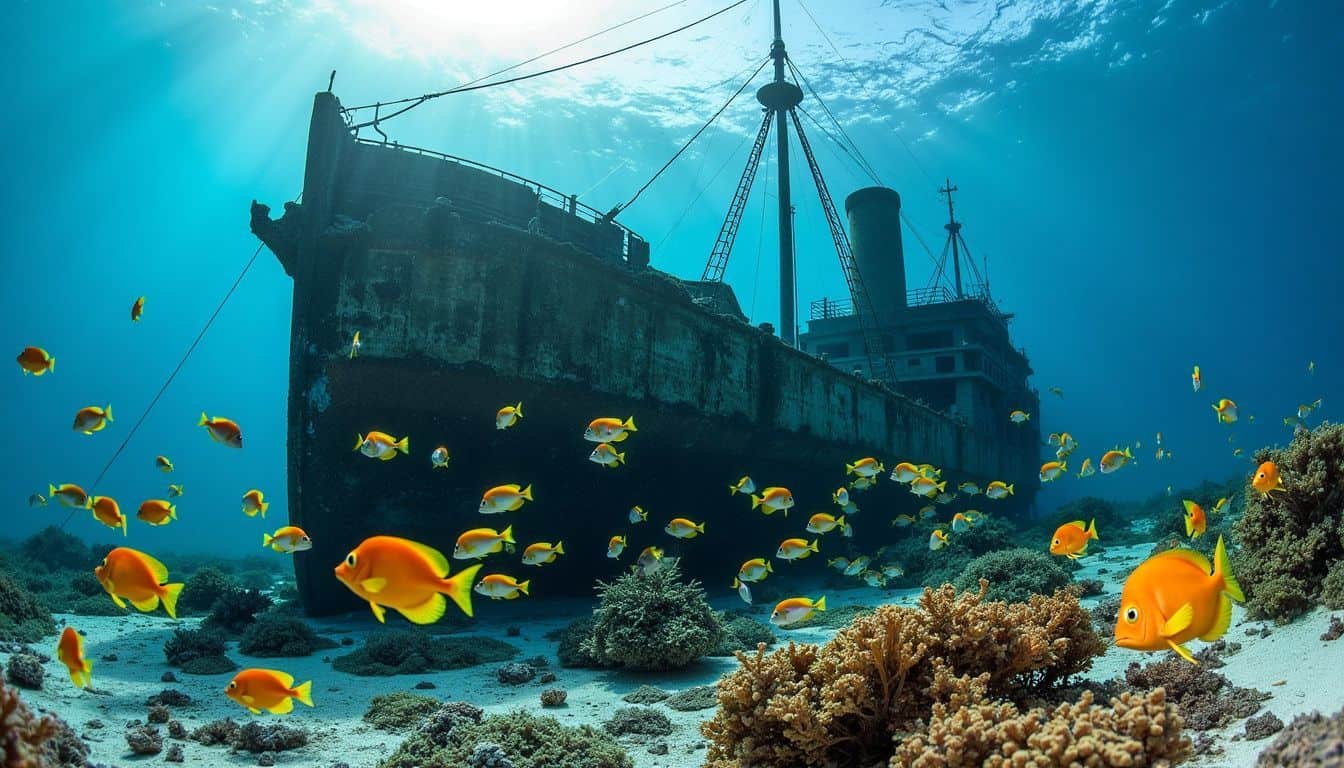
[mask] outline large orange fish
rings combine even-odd
[[[85,657],[83,637],[71,626],[66,626],[58,641],[56,658],[68,668],[71,681],[77,688],[87,688],[91,682],[92,662]]]
[[[1207,526],[1207,519],[1203,508],[1192,500],[1183,500],[1184,511],[1184,519],[1187,536],[1193,539],[1197,538],[1205,533]]]
[[[1225,634],[1231,620],[1231,601],[1244,602],[1243,593],[1232,572],[1221,535],[1216,544],[1213,564],[1199,552],[1187,549],[1173,549],[1151,557],[1136,568],[1126,580],[1121,597],[1121,611],[1115,627],[1116,644],[1121,647],[1143,651],[1158,651],[1170,648],[1191,663],[1197,663],[1184,644],[1195,637],[1211,643]]]
[[[119,505],[113,498],[104,496],[90,496],[87,501],[86,505],[96,520],[108,527],[122,530],[123,536],[127,536],[127,518],[120,510]]]
[[[208,417],[206,413],[202,412],[197,426],[205,427],[211,438],[216,442],[235,448],[242,448],[241,430],[237,423],[229,419],[221,417]]]
[[[16,359],[25,375],[41,376],[54,369],[55,360],[43,348],[30,346],[23,349]]]
[[[178,597],[183,587],[183,583],[166,583],[169,576],[168,569],[159,561],[145,553],[126,547],[119,547],[110,551],[99,566],[95,567],[94,574],[118,607],[125,609],[124,598],[142,612],[152,612],[162,603],[169,616],[175,618]]]
[[[1086,524],[1079,520],[1059,526],[1053,535],[1049,549],[1050,554],[1064,556],[1075,560],[1087,554],[1087,547],[1091,540],[1099,539],[1095,526],[1095,519]]]
[[[481,566],[474,564],[448,579],[449,562],[438,550],[411,540],[389,536],[376,536],[363,540],[335,569],[335,576],[358,596],[368,602],[379,622],[385,622],[385,606],[393,608],[415,624],[428,624],[439,620],[446,611],[445,593],[469,617],[473,615],[471,600],[472,580]]]
[[[1286,491],[1277,465],[1271,461],[1265,461],[1258,468],[1251,481],[1252,487],[1267,498],[1272,491]]]
[[[293,710],[293,700],[297,699],[309,707],[313,706],[310,680],[294,688],[294,678],[289,674],[275,670],[249,668],[239,672],[225,689],[226,696],[242,705],[255,715],[264,710],[277,714],[287,714]]]

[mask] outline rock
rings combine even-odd
[[[1249,718],[1245,725],[1245,737],[1249,740],[1258,740],[1270,737],[1283,729],[1284,725],[1283,721],[1271,712],[1267,711],[1259,715]]]
[[[170,718],[170,713],[167,707],[160,704],[154,704],[149,707],[147,719],[149,723],[158,724],[164,724],[168,722]]]
[[[40,660],[36,656],[26,653],[10,656],[6,669],[6,678],[13,684],[26,689],[38,690],[42,688],[45,673]]]
[[[531,665],[519,662],[511,662],[497,669],[496,674],[498,680],[502,683],[510,685],[519,685],[530,681],[536,677],[536,670]]]
[[[562,689],[551,689],[543,690],[540,696],[540,700],[543,707],[556,707],[563,706],[567,698],[567,692]]]
[[[468,761],[469,768],[514,768],[514,764],[499,745],[483,741],[475,746]]]
[[[544,684],[554,683],[557,679],[557,676],[553,673],[548,672],[543,674],[542,674],[538,680],[539,683]]]
[[[162,738],[157,728],[150,726],[137,726],[126,731],[125,736],[131,752],[137,755],[154,755],[160,753],[163,747]]]
[[[622,697],[623,701],[634,704],[650,704],[660,702],[668,698],[671,694],[661,689],[648,685],[642,685],[637,689]]]
[[[105,727],[104,723],[98,719],[91,719],[84,724],[86,728],[94,730],[101,729]]]
[[[1329,642],[1336,640],[1344,635],[1344,624],[1338,616],[1331,616],[1329,624],[1326,631],[1320,636],[1320,640]]]
[[[184,725],[179,721],[174,719],[170,719],[167,724],[168,734],[170,738],[184,740],[188,738],[188,734]]]
[[[670,708],[679,711],[694,711],[714,708],[718,705],[716,685],[706,685],[691,688],[681,691],[666,698],[662,703]]]
[[[1259,756],[1257,765],[1263,768],[1336,768],[1344,763],[1344,709],[1330,716],[1324,716],[1317,712],[1296,717]]]
[[[259,754],[257,761],[257,766],[275,766],[275,754],[269,751],[265,751]]]
[[[190,696],[180,691],[173,689],[165,689],[158,694],[151,696],[146,702],[148,706],[160,705],[171,707],[184,707],[189,705],[193,702]]]
[[[104,662],[114,662],[118,661],[118,656],[115,654],[106,654],[99,659]]]
[[[428,690],[435,689],[437,686],[433,682],[429,681],[419,681],[414,687],[415,689],[420,690]]]
[[[617,709],[612,716],[603,726],[606,731],[616,736],[636,735],[641,736],[665,736],[672,733],[673,727],[668,717],[661,711],[649,706],[636,706]]]
[[[648,747],[648,753],[655,755],[664,755],[668,754],[669,749],[666,742],[659,741],[653,744]]]
[[[178,680],[173,672],[170,670],[164,672],[161,677],[161,682],[169,683],[173,683],[178,682]]]
[[[179,744],[171,744],[168,749],[165,755],[165,762],[181,763],[184,762],[184,754],[182,746]]]

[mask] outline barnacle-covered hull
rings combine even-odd
[[[728,483],[748,472],[761,484],[788,484],[802,504],[821,507],[841,480],[844,462],[864,454],[928,461],[945,468],[946,480],[1015,481],[1018,495],[996,508],[1005,512],[1028,505],[1035,491],[1035,452],[989,440],[958,421],[790,348],[731,314],[731,300],[696,300],[683,282],[647,267],[647,243],[596,215],[586,217],[571,197],[553,204],[545,188],[493,170],[392,145],[355,141],[342,119],[334,95],[318,94],[310,133],[303,202],[273,221],[264,206],[254,205],[252,227],[294,279],[288,442],[290,520],[313,536],[314,549],[294,559],[300,592],[308,611],[323,615],[359,605],[330,571],[363,538],[376,534],[406,535],[447,552],[464,529],[512,525],[519,543],[563,539],[567,554],[534,581],[533,594],[589,593],[595,577],[611,577],[623,564],[604,557],[609,536],[628,534],[627,564],[650,543],[662,546],[694,576],[728,582],[738,561],[772,554],[779,540],[802,529],[801,515],[761,517],[744,497],[728,495]],[[618,446],[628,463],[612,470],[586,460],[593,446],[581,437],[593,417],[634,415],[639,431]],[[918,499],[884,480],[870,494],[872,510],[854,521],[867,546],[888,533],[889,513],[914,510]],[[533,485],[535,500],[517,512],[485,517],[477,512],[481,494],[488,486],[511,482]],[[410,440],[410,453],[384,463],[352,451],[357,435],[375,429]],[[678,514],[707,521],[707,538],[683,547],[660,529]],[[522,401],[524,419],[513,430],[496,430],[495,411]],[[428,455],[442,443],[452,456],[448,469],[432,469]],[[511,558],[489,564],[522,578],[530,568]],[[629,525],[626,511],[638,503],[650,513],[648,523]],[[355,331],[363,341],[358,357],[349,356]]]

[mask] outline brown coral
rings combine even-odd
[[[926,590],[916,609],[887,605],[858,618],[823,647],[792,644],[767,656],[762,645],[753,657],[738,654],[742,667],[719,684],[719,711],[701,730],[713,742],[709,754],[710,766],[869,765],[891,757],[893,735],[919,728],[936,703],[975,699],[984,694],[1010,697],[1027,689],[1057,686],[1087,669],[1104,648],[1072,591],[1062,590],[1051,597],[1033,596],[1027,603],[1011,604],[984,601],[985,582],[978,593],[957,594],[952,586]]]
[[[1243,516],[1234,527],[1243,551],[1235,561],[1238,579],[1247,593],[1247,606],[1253,616],[1287,621],[1311,609],[1314,604],[1331,601],[1334,590],[1329,588],[1340,577],[1328,578],[1333,568],[1340,575],[1339,563],[1344,561],[1344,460],[1344,425],[1325,423],[1310,431],[1299,432],[1287,449],[1260,449],[1255,456],[1255,462],[1273,461],[1278,467],[1286,490],[1265,496],[1248,491]]]
[[[962,766],[983,766],[987,768],[1016,768],[1066,766],[1145,768],[1178,764],[1190,754],[1190,741],[1181,736],[1182,721],[1174,706],[1167,702],[1160,688],[1143,696],[1127,693],[1111,700],[1111,707],[1095,706],[1091,692],[1085,692],[1076,704],[1061,704],[1052,711],[1033,709],[1023,713],[1010,703],[996,704],[984,701],[959,707],[936,703],[927,733],[902,741],[888,764],[893,768],[958,768]]]
[[[47,768],[85,765],[88,749],[63,720],[49,714],[39,718],[31,712],[15,690],[6,687],[4,681],[0,679],[0,758],[0,764],[6,768]]]

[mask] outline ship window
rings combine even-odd
[[[906,338],[906,347],[911,350],[928,349],[949,347],[953,346],[953,335],[951,330],[943,330],[921,333],[909,334]]]
[[[816,354],[819,356],[825,356],[829,358],[841,358],[849,356],[849,345],[845,342],[833,342],[835,343],[818,344],[816,348]]]
[[[955,371],[955,357],[948,355],[946,356],[939,356],[935,358],[935,370],[939,373],[951,373]]]

